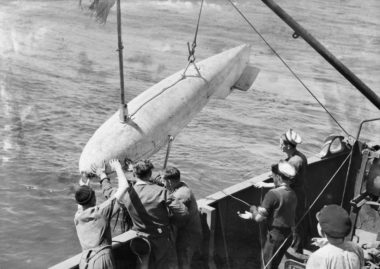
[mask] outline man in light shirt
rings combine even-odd
[[[351,229],[351,221],[347,212],[342,207],[332,204],[322,208],[322,210],[317,214],[318,224],[318,231],[321,236],[327,239],[321,248],[313,253],[309,258],[305,269],[335,269],[339,268],[352,269],[361,269],[364,265],[364,256],[363,251],[359,246],[352,242],[343,240],[349,233]],[[320,239],[318,242],[324,241]]]

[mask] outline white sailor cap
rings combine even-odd
[[[279,160],[281,161],[278,164],[278,169],[279,173],[280,173],[286,177],[290,179],[294,178],[296,174],[296,170],[294,166],[288,162],[283,160]]]
[[[286,131],[281,137],[283,140],[295,146],[298,144],[302,143],[302,139],[300,135],[298,133],[291,129],[290,129]]]

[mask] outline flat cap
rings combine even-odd
[[[323,207],[317,214],[316,216],[318,220],[323,232],[329,236],[335,238],[343,238],[348,235],[351,229],[351,220],[346,210],[339,206],[340,205],[332,204]]]

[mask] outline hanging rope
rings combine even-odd
[[[350,153],[351,157],[349,162],[346,175],[344,183],[343,192],[341,202],[340,204],[343,208],[343,204],[346,193],[347,185],[350,171],[352,162],[352,158],[354,150],[354,148],[355,144],[354,144],[351,149]]]
[[[202,0],[201,3],[201,5],[198,16],[197,24],[194,36],[193,42],[190,49],[190,45],[188,41],[187,43],[188,49],[189,54],[188,59],[189,62],[194,62],[195,60],[195,49],[197,45],[197,38],[199,27],[200,22],[201,14],[203,7],[204,0]]]
[[[258,223],[259,230],[260,242],[260,249],[261,259],[261,263],[262,267],[265,267],[264,257],[264,253],[262,241],[263,238],[261,226],[261,223]],[[260,189],[260,204],[262,204],[263,198],[263,191],[264,190]]]
[[[182,80],[190,76],[186,76],[186,73],[190,65],[193,65],[198,75],[199,76],[196,76],[201,78],[207,82],[201,75],[198,67],[196,66],[195,61],[195,49],[197,45],[197,38],[199,27],[200,22],[201,14],[203,7],[204,0],[202,0],[197,22],[196,30],[194,36],[193,42],[190,49],[190,46],[189,42],[187,42],[189,54],[188,59],[188,63],[181,77],[177,80],[167,87],[164,88],[159,92],[150,98],[138,107],[134,112],[130,114],[130,118],[136,114],[141,108],[154,99],[178,83]]]
[[[187,42],[189,56],[188,57],[188,63],[186,67],[182,76],[185,77],[185,75],[190,65],[193,65],[199,77],[201,77],[201,75],[199,71],[199,68],[196,66],[195,61],[196,57],[195,56],[195,49],[197,45],[197,38],[200,22],[201,15],[203,7],[204,0],[202,0],[201,3],[201,5],[198,16],[197,24],[196,28],[192,45],[190,46],[189,42]]]
[[[227,196],[228,196],[240,202],[249,207],[251,207],[251,206],[250,204],[246,202],[241,199],[234,196],[225,192],[223,189],[222,191],[219,192],[221,192]],[[210,198],[205,198],[208,199]],[[216,201],[215,199],[214,201]]]
[[[342,126],[335,118],[327,109],[318,99],[313,93],[304,83],[298,76],[285,61],[277,52],[266,40],[255,27],[246,17],[232,1],[233,0],[227,0],[241,16],[249,25],[256,33],[265,43],[278,58],[291,73],[296,79],[309,93],[319,104],[325,111],[334,121],[341,129],[347,136],[352,137]]]

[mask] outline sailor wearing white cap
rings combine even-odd
[[[300,173],[302,174],[307,165],[307,159],[305,155],[299,151],[297,149],[297,145],[301,143],[302,143],[302,139],[300,135],[292,129],[288,129],[285,133],[281,135],[280,140],[280,149],[287,155],[287,159],[286,160],[291,163],[295,167],[297,172],[297,176],[296,181],[297,181],[298,177]],[[298,185],[303,185],[303,181],[295,182],[296,187]],[[302,178],[298,179],[302,180]]]
[[[306,156],[297,149],[297,145],[302,143],[302,138],[298,133],[291,129],[290,129],[280,136],[280,147],[283,152],[287,155],[286,161],[290,163],[295,167],[297,172],[294,182],[291,186],[295,192],[297,197],[298,203],[296,211],[296,224],[300,220],[304,213],[307,206],[305,193],[304,186],[305,176],[307,164],[307,160]],[[293,237],[293,242],[292,247],[295,252],[299,253],[303,253],[303,249],[308,241],[307,236],[307,231],[309,231],[309,224],[305,217],[300,225],[297,226],[294,232]]]
[[[291,129],[289,129],[281,136],[281,140],[282,140],[294,146],[298,146],[296,145],[302,143],[302,139],[300,135],[296,132]]]
[[[246,219],[252,219],[258,222],[266,220],[268,227],[267,239],[263,251],[263,261],[267,269],[277,269],[284,254],[292,242],[292,228],[295,224],[295,213],[297,202],[297,198],[295,193],[290,187],[296,174],[296,169],[288,162],[282,160],[277,164],[272,166],[271,170],[275,186],[275,188],[270,190],[266,193],[260,207],[252,206],[251,205],[250,212],[247,211],[243,213],[238,212],[239,217]]]
[[[302,139],[300,135],[295,131],[293,129],[289,129],[284,133],[280,136],[280,149],[288,156],[285,160],[294,166],[296,170],[296,175],[294,178],[294,182],[290,185],[295,192],[298,200],[296,212],[296,224],[300,220],[304,213],[306,208],[306,199],[304,187],[305,173],[306,175],[307,160],[306,156],[297,149],[298,144],[302,143]],[[293,242],[292,247],[294,251],[298,253],[302,253],[304,247],[308,241],[307,232],[310,230],[308,221],[305,218],[300,225],[297,226],[294,232],[293,237]],[[264,182],[257,182],[254,186],[258,188],[273,188],[275,184]]]

